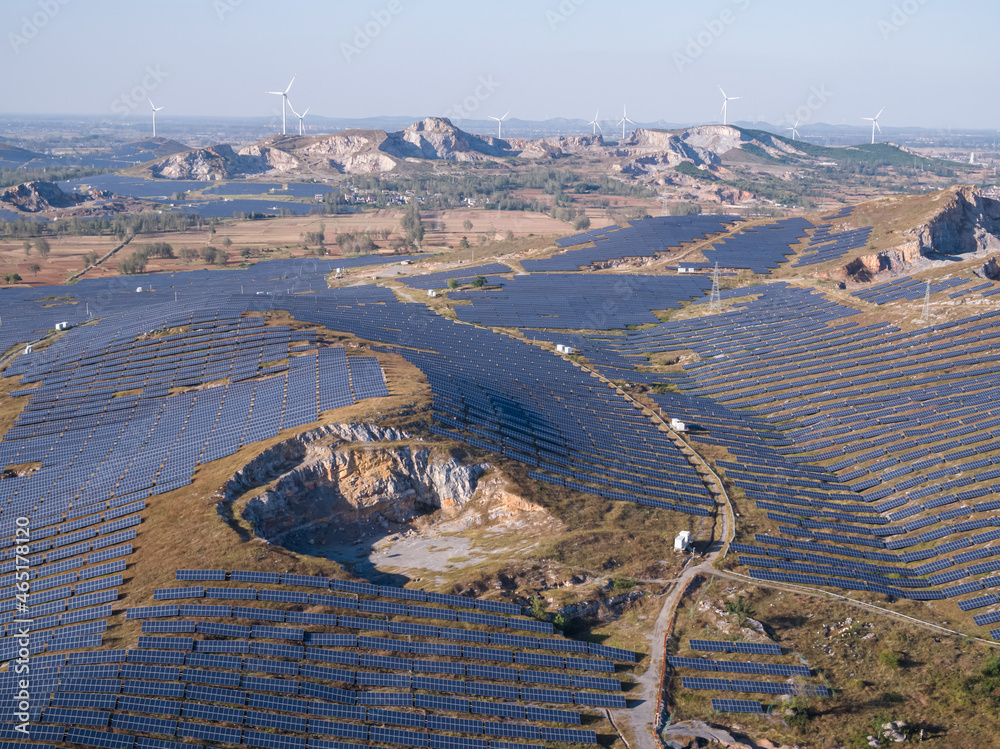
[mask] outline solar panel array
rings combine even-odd
[[[1000,564],[992,542],[1000,538],[999,503],[993,497],[1000,489],[1000,412],[994,408],[1000,376],[999,354],[995,354],[996,310],[904,333],[890,323],[857,324],[856,310],[829,301],[823,296],[777,282],[725,292],[733,309],[721,315],[667,323],[641,331],[614,334],[546,335],[547,340],[573,346],[604,375],[615,380],[672,384],[678,392],[650,395],[664,415],[687,423],[692,440],[725,448],[731,455],[716,466],[765,513],[770,526],[756,535],[754,543],[737,543],[729,547],[757,579],[841,588],[885,596],[927,600],[956,598],[963,609],[998,609],[1000,602],[987,590],[997,583]],[[681,355],[693,352],[698,358],[678,372],[655,375],[635,369],[651,354]]]
[[[623,228],[616,226],[593,230],[556,241],[559,247],[567,247],[593,242],[595,247],[572,250],[544,259],[522,261],[521,266],[528,272],[553,271],[559,272],[574,271],[598,263],[627,258],[653,257],[657,254],[677,249],[683,244],[705,239],[709,236],[727,230],[727,225],[737,221],[737,217],[701,216],[680,217],[653,217],[635,221],[629,226]]]
[[[414,746],[476,746],[485,749],[526,749],[521,740],[596,744],[595,731],[579,727],[591,710],[627,707],[614,664],[636,659],[629,651],[555,637],[512,635],[494,623],[428,627],[397,620],[410,612],[389,612],[387,618],[353,617],[308,613],[289,608],[181,604],[129,608],[129,618],[143,620],[143,633],[135,649],[44,656],[33,660],[32,717],[43,730],[31,737],[90,746],[155,746],[147,742],[188,738],[257,746],[324,746],[316,736]],[[255,599],[263,589],[246,588],[244,582],[302,589],[313,611],[348,602],[361,611],[370,603],[415,600],[458,616],[493,610],[515,613],[520,607],[506,603],[326,578],[262,572],[188,569],[176,572],[194,592],[252,590]],[[549,657],[541,671],[530,657],[540,650],[566,650],[570,655]],[[0,691],[11,694],[17,687],[13,675],[0,674]],[[450,645],[457,639],[483,644]],[[516,619],[503,619],[510,631]],[[12,724],[3,722],[1,730],[12,731]]]
[[[692,301],[703,296],[711,287],[711,280],[703,275],[677,276],[533,274],[515,276],[512,280],[502,281],[500,287],[451,292],[450,299],[471,301],[471,305],[460,305],[453,307],[459,320],[495,327],[589,329],[606,330],[659,322],[651,310],[680,308],[682,301]]]
[[[874,286],[852,291],[851,296],[876,305],[881,305],[899,301],[912,301],[925,299],[927,288],[926,282],[906,276],[902,278]],[[930,284],[930,291],[932,295],[944,292],[971,282],[971,278],[951,278]]]
[[[791,218],[763,225],[746,228],[734,235],[703,250],[702,253],[712,265],[718,264],[719,268],[745,268],[761,274],[768,274],[795,254],[793,247],[806,237],[806,230],[813,226],[804,218]]]
[[[502,280],[501,276],[512,273],[512,269],[508,266],[500,263],[489,264],[469,267],[460,267],[450,270],[408,277],[404,279],[406,285],[416,288],[428,290],[447,288],[449,280],[454,280],[459,284],[465,284],[470,283],[480,276],[486,277],[491,284],[496,283]]]
[[[866,247],[873,227],[866,227],[835,233],[829,233],[830,225],[819,225],[808,243],[808,248],[802,252],[792,267],[798,267],[821,263],[826,261],[839,259],[852,250]]]

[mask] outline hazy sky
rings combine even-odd
[[[624,103],[633,121],[717,122],[722,98],[717,86],[742,99],[730,103],[730,120],[802,121],[859,124],[885,106],[882,125],[970,128],[1000,128],[1000,98],[993,93],[1000,58],[995,44],[1000,8],[996,0],[712,0],[705,2],[666,0],[284,0],[2,0],[5,113],[102,114],[121,122],[148,115],[147,93],[167,115],[274,116],[280,100],[263,92],[285,88],[294,73],[299,74],[289,96],[296,109],[333,117],[461,115],[477,118],[506,111],[518,119],[591,118],[599,107],[602,119],[618,119]]]

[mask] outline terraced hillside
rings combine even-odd
[[[919,276],[839,289],[830,279],[796,277],[797,267],[841,260],[886,227],[845,227],[852,210],[826,216],[740,223],[715,217],[652,220],[577,236],[527,258],[335,288],[326,283],[334,268],[365,269],[400,258],[261,262],[245,270],[150,275],[138,281],[82,281],[74,286],[7,290],[0,296],[4,365],[0,548],[4,550],[0,650],[11,663],[0,686],[12,700],[18,693],[17,657],[30,656],[32,699],[3,709],[2,738],[28,745],[166,747],[198,744],[347,749],[386,745],[501,749],[568,743],[615,745],[623,736],[616,716],[637,725],[658,721],[655,701],[643,698],[650,663],[626,647],[563,636],[515,584],[470,585],[480,572],[475,563],[435,579],[365,580],[328,558],[289,552],[248,533],[216,491],[240,469],[258,505],[291,491],[325,492],[334,477],[277,482],[287,466],[250,464],[291,437],[358,418],[412,450],[412,427],[432,450],[454,445],[512,464],[532,492],[566,497],[579,518],[601,506],[592,531],[619,507],[633,508],[639,525],[689,531],[701,550],[725,548],[725,574],[761,584],[820,588],[925,620],[930,601],[935,621],[986,638],[1000,617],[994,541],[1000,537],[1000,414],[993,407],[1000,378],[994,287],[978,251],[944,261],[927,254]],[[837,694],[804,664],[702,657],[706,651],[787,657],[761,628],[760,638],[705,636],[670,654],[669,666],[723,675],[680,677],[673,689],[711,692],[713,710],[764,712],[759,694],[835,700]],[[575,550],[583,538],[562,530],[561,558],[587,561],[587,577],[622,563]],[[186,543],[206,559],[172,575]],[[607,262],[633,259],[644,264],[609,270]],[[350,544],[358,531],[330,524]],[[441,295],[413,302],[415,293],[439,289]],[[343,467],[336,480],[362,482]]]

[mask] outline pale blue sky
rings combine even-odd
[[[3,0],[4,113],[103,114],[122,121],[148,92],[165,115],[267,116],[277,112],[278,99],[262,92],[282,88],[298,72],[290,97],[295,107],[331,117],[456,114],[456,107],[476,119],[510,110],[512,118],[591,117],[599,107],[602,119],[619,118],[623,102],[636,121],[709,122],[720,118],[720,83],[730,95],[745,97],[730,104],[730,119],[858,124],[885,105],[882,125],[969,128],[1000,128],[1000,98],[990,92],[999,72],[995,38],[1000,19],[1000,4],[983,0],[709,0],[506,0],[486,3],[473,0],[168,0]]]

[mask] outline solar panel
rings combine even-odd
[[[713,698],[711,701],[713,710],[721,712],[728,712],[758,714],[762,713],[762,707],[760,702],[752,701],[721,699]]]

